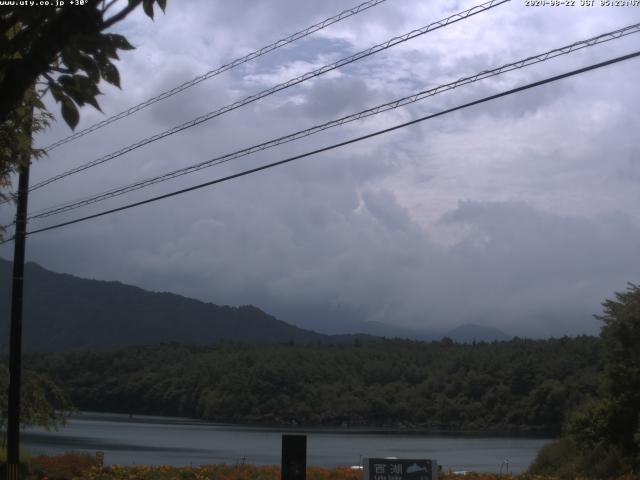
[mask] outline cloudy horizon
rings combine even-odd
[[[287,322],[328,332],[366,320],[424,330],[445,330],[468,322],[495,327],[514,335],[538,337],[597,332],[601,301],[640,279],[640,195],[638,90],[635,83],[640,61],[633,59],[249,176],[131,210],[29,237],[26,258],[52,270],[101,280],[116,280],[156,291],[168,291],[219,304],[253,304]],[[516,0],[296,86],[31,193],[31,212],[179,168],[517,60],[638,22],[640,9],[599,7],[535,8]],[[88,108],[81,110],[82,128],[350,6],[336,0],[305,4],[288,0],[259,4],[193,1],[168,2],[167,12],[153,22],[137,11],[118,28],[137,48],[118,61],[123,90],[105,86],[99,100],[105,114]],[[32,166],[32,184],[316,68],[475,5],[471,2],[430,2],[390,0],[269,55],[209,80],[112,125],[56,149]],[[636,34],[459,88],[408,106],[79,210],[32,223],[35,229],[178,189],[372,132],[517,86],[635,51]],[[45,146],[71,133],[61,119],[35,141]],[[12,244],[0,246],[0,257],[11,258]],[[0,220],[8,223],[12,209],[2,206]]]

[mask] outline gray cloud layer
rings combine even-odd
[[[640,96],[635,84],[637,60],[525,93],[273,170],[135,210],[32,237],[28,246],[29,258],[53,269],[96,278],[116,279],[153,289],[172,291],[218,303],[255,304],[291,322],[318,325],[356,319],[427,328],[448,328],[467,321],[497,326],[511,333],[536,336],[598,331],[593,315],[604,298],[640,277],[639,153],[635,137],[640,123],[636,109]],[[433,33],[362,62],[291,89],[32,194],[32,211],[196,162],[405,95],[625,25],[631,11],[624,8],[529,8],[515,2]],[[121,28],[139,48],[120,62],[123,92],[105,87],[104,110],[110,114],[346,7],[343,2],[219,3],[194,0],[173,5],[153,24],[137,13]],[[393,0],[262,60],[211,80],[154,107],[57,150],[33,168],[34,182],[314,68],[472,5]],[[345,139],[531,81],[631,51],[638,42],[634,36],[441,95],[409,107],[127,196],[130,202]],[[60,121],[38,141],[44,145],[68,133]],[[81,121],[86,126],[104,117],[87,109]],[[11,249],[4,245],[0,254],[8,258]],[[2,219],[10,219],[10,210],[2,208]],[[96,205],[81,212],[100,211]],[[125,197],[106,205],[123,204]]]

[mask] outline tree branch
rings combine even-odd
[[[103,6],[102,13],[104,14],[108,10],[115,4],[116,4],[118,0],[111,0],[105,7],[104,2],[104,0],[103,1]]]
[[[108,19],[103,21],[103,25],[104,25],[103,29],[109,28],[116,23],[122,20],[138,6],[142,3],[142,0],[132,0],[128,6],[124,8],[119,12]]]

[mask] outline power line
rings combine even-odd
[[[407,33],[396,37],[333,63],[324,66],[287,81],[209,113],[142,140],[104,156],[37,183],[31,187],[30,191],[36,190],[61,179],[118,157],[153,142],[195,126],[265,97],[323,74],[372,55],[417,37],[501,5],[512,0],[491,0],[489,1]]]
[[[206,80],[257,58],[312,34],[316,32],[386,1],[387,0],[369,0],[354,7],[345,10],[333,16],[264,47],[254,51],[195,78],[149,99],[119,113],[53,143],[43,149],[47,152],[99,129],[116,121],[129,116],[155,103],[170,97]]]
[[[213,166],[228,162],[235,159],[293,141],[338,126],[404,106],[468,84],[514,70],[519,69],[598,44],[621,38],[628,35],[640,32],[640,23],[638,23],[580,41],[489,70],[485,70],[472,76],[464,77],[452,82],[442,85],[371,108],[262,143],[163,174],[95,195],[37,212],[31,215],[28,219],[39,219],[66,212],[91,204],[118,196]]]
[[[133,208],[227,181],[281,165],[300,159],[358,142],[396,130],[431,119],[493,100],[553,82],[640,56],[640,50],[636,52],[578,69],[521,86],[432,114],[365,135],[268,164],[186,188],[144,200],[83,217],[27,232],[28,235],[39,233],[55,229]],[[12,238],[0,242],[0,244],[9,242]]]

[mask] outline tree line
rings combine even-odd
[[[568,413],[596,395],[603,366],[601,341],[594,337],[583,337],[540,340],[515,339],[508,342],[457,344],[448,339],[431,343],[403,340],[388,340],[347,345],[220,345],[208,347],[173,344],[128,348],[102,352],[88,351],[31,355],[25,360],[31,369],[45,373],[68,392],[75,406],[82,410],[144,414],[186,416],[220,422],[347,426],[385,426],[448,430],[517,431],[558,433]]]

